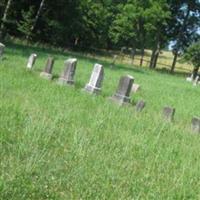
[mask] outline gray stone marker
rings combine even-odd
[[[199,84],[200,80],[200,76],[198,74],[197,76],[194,80],[193,85],[196,86]]]
[[[5,46],[4,44],[0,43],[0,59],[2,57],[4,52]]]
[[[192,121],[191,122],[191,127],[193,132],[196,133],[200,133],[200,118],[198,117],[193,117]]]
[[[104,71],[103,66],[99,64],[95,64],[93,69],[88,85],[87,83],[84,90],[92,94],[99,94],[101,91],[102,82],[104,77]]]
[[[163,118],[168,122],[172,122],[174,119],[175,112],[175,108],[172,108],[167,106],[163,108]]]
[[[146,104],[145,101],[141,100],[137,102],[135,109],[137,112],[141,112],[144,108]]]
[[[113,68],[115,65],[116,61],[118,57],[119,56],[115,55],[113,56],[113,60],[111,64],[110,68]]]
[[[32,69],[35,63],[37,56],[38,55],[34,53],[32,54],[31,54],[28,60],[27,67],[28,69]]]
[[[54,63],[54,58],[53,57],[49,57],[46,64],[44,71],[40,73],[40,76],[46,79],[51,80],[52,78],[52,71]]]
[[[74,83],[74,77],[76,69],[77,61],[77,59],[73,58],[71,59],[66,60],[64,64],[65,68],[58,81],[59,84],[64,85],[73,85]]]
[[[134,82],[134,78],[132,76],[128,75],[126,76],[122,76],[120,79],[116,93],[110,98],[112,100],[120,105],[122,105],[129,104],[130,102],[130,94],[133,83]]]

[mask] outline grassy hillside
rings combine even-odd
[[[4,60],[0,62],[0,78],[1,82],[0,93],[0,170],[1,174],[0,181],[0,199],[16,199],[20,200],[35,199],[200,199],[200,170],[199,150],[200,136],[190,133],[190,122],[192,117],[200,114],[199,87],[193,87],[190,83],[186,82],[184,77],[174,76],[125,65],[117,65],[115,69],[110,69],[108,63],[101,61],[105,68],[105,77],[101,96],[91,96],[81,90],[88,81],[94,64],[99,61],[78,56],[78,64],[75,78],[76,82],[75,88],[58,86],[56,81],[63,68],[63,63],[65,59],[76,56],[71,53],[65,54],[54,51],[9,44],[6,50]],[[143,113],[136,114],[133,106],[120,108],[108,100],[108,96],[114,95],[120,76],[129,74],[135,77],[135,82],[141,84],[141,91],[131,96],[133,104],[140,99],[144,99],[147,105]],[[39,73],[44,67],[48,55],[53,55],[56,59],[53,73],[56,77],[51,82],[40,78]],[[161,117],[161,110],[166,104],[176,108],[175,120],[174,124],[165,124]],[[34,52],[39,55],[33,72],[28,72],[25,68],[28,56]]]

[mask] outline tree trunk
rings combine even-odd
[[[38,20],[41,14],[45,1],[46,0],[41,0],[40,6],[37,13],[33,24],[31,28],[31,31],[30,32],[32,33],[36,26]],[[31,34],[27,35],[26,39],[29,40],[30,40],[30,35]]]
[[[171,73],[174,73],[175,68],[178,56],[178,52],[176,51],[175,50],[174,57],[171,69],[171,71],[170,69]]]
[[[12,2],[12,0],[8,0],[5,10],[3,16],[0,28],[0,39],[3,39],[4,37],[4,28],[6,20],[7,20],[8,12]]]
[[[144,47],[142,47],[141,52],[140,66],[144,65],[143,64],[144,58]]]
[[[153,62],[155,55],[156,49],[154,48],[152,52],[151,59],[150,61],[149,68],[153,68],[153,66],[154,60]]]

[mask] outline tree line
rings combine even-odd
[[[93,0],[61,0],[57,1],[43,0],[1,0],[0,5],[0,13],[1,17],[0,34],[1,40],[9,35],[32,41],[37,41],[46,43],[50,43],[57,46],[85,49],[92,47],[110,49],[120,48],[124,46],[132,49],[133,57],[136,49],[140,49],[141,59],[141,63],[143,62],[144,52],[146,48],[151,49],[152,53],[149,67],[153,69],[156,67],[158,57],[162,49],[167,47],[171,42],[172,51],[174,55],[174,59],[172,64],[171,71],[174,71],[178,56],[184,52],[186,48],[199,39],[199,34],[198,30],[200,26],[200,0]]]

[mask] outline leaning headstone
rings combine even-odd
[[[141,112],[144,108],[146,104],[143,100],[141,100],[137,102],[135,109],[137,112]]]
[[[133,83],[133,85],[131,91],[134,93],[138,92],[139,89],[140,91],[140,85],[138,84]]]
[[[132,76],[128,75],[126,76],[122,76],[120,79],[116,93],[111,97],[111,101],[112,100],[120,105],[122,105],[129,104],[130,102],[130,94],[131,90],[134,80],[134,78]]]
[[[173,108],[166,106],[168,107],[164,107],[163,110],[163,118],[168,122],[172,122],[174,120],[175,108]]]
[[[28,60],[27,67],[28,69],[32,69],[35,63],[37,56],[37,54],[31,54]]]
[[[200,118],[196,117],[193,117],[191,124],[192,131],[195,133],[200,133]]]
[[[40,76],[49,80],[53,79],[52,78],[52,71],[54,63],[54,58],[50,57],[49,57],[46,63],[46,65],[44,71],[40,73]]]
[[[88,85],[87,83],[84,90],[92,94],[99,94],[101,91],[102,82],[104,77],[104,71],[103,66],[99,64],[95,64],[93,69]]]
[[[0,59],[2,57],[4,52],[5,46],[4,44],[0,43]]]
[[[64,85],[73,85],[74,83],[74,77],[76,69],[77,61],[77,59],[73,58],[71,59],[66,60],[64,64],[65,68],[58,81],[59,84]]]

